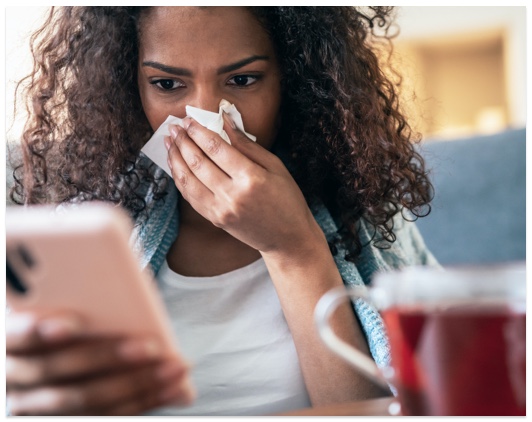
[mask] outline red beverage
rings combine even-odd
[[[443,309],[427,310],[399,307],[394,307],[381,311],[391,343],[392,365],[395,371],[394,384],[397,388],[403,414],[415,415],[477,416],[484,415],[501,416],[526,415],[526,316],[524,308],[518,311],[508,307],[484,305],[470,305]]]

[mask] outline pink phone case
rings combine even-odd
[[[21,207],[7,207],[6,212],[6,257],[13,272],[28,289],[23,295],[8,285],[7,290],[7,302],[9,307],[17,311],[29,310],[42,314],[57,310],[73,310],[82,316],[88,324],[88,333],[109,335],[116,334],[149,334],[157,336],[161,341],[167,354],[177,354],[177,347],[168,318],[154,281],[141,271],[137,260],[129,245],[129,238],[132,228],[129,217],[121,210],[102,203],[88,203],[58,211],[47,206]]]

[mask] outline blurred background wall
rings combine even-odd
[[[37,28],[44,20],[48,7],[40,6],[34,6],[30,7],[26,6],[16,7],[12,6],[5,9],[5,51],[6,59],[5,63],[6,85],[6,121],[7,139],[10,141],[17,139],[22,130],[24,113],[21,113],[15,121],[13,113],[14,100],[16,81],[27,75],[31,70],[31,64],[29,42],[29,38],[33,30]]]
[[[403,7],[397,9],[397,22],[400,28],[400,33],[396,40],[395,62],[404,77],[404,101],[415,127],[427,138],[450,138],[470,135],[495,133],[508,128],[524,127],[526,123],[526,8],[521,6],[505,7],[500,6],[450,7]]]

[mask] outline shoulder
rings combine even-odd
[[[373,275],[377,272],[403,268],[409,266],[433,266],[440,267],[439,263],[427,247],[415,223],[409,220],[410,215],[405,213],[406,220],[399,212],[394,218],[394,227],[393,231],[397,239],[385,248],[376,247],[371,239],[373,231],[367,224],[361,223],[360,236],[364,246],[357,260],[357,266],[366,284],[370,282]]]
[[[394,217],[394,222],[397,228],[394,232],[396,236],[396,240],[392,245],[393,255],[400,256],[400,262],[398,262],[398,266],[422,265],[437,266],[439,265],[436,259],[427,247],[414,221],[410,220],[411,215],[409,213],[405,215],[409,220],[405,220],[400,213]]]

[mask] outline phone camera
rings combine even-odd
[[[21,294],[27,294],[27,288],[20,279],[16,273],[12,269],[8,259],[6,258],[6,280],[9,286],[15,291]]]
[[[19,245],[15,248],[7,251],[6,256],[6,279],[9,286],[15,291],[20,294],[27,294],[28,289],[20,276],[21,271],[32,269],[36,265],[34,258],[24,245]],[[17,267],[20,271],[17,271]]]

